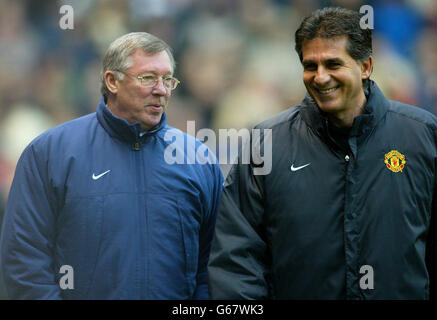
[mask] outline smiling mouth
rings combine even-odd
[[[315,88],[315,90],[319,93],[323,94],[327,94],[331,93],[335,91],[339,88],[339,86],[335,86],[337,87],[334,87],[326,89],[321,89]]]

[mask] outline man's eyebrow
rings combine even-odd
[[[324,63],[337,63],[342,64],[345,62],[342,59],[338,58],[332,58],[325,60]]]
[[[317,63],[313,60],[303,60],[302,63],[303,66],[307,66],[312,64],[316,64]]]
[[[152,74],[156,76],[158,75],[158,72],[157,72],[153,70],[145,70],[139,73],[139,74],[143,75],[146,74]],[[165,76],[172,75],[172,71],[169,71],[164,74],[163,75]]]
[[[323,61],[323,64],[336,63],[342,64],[345,62],[342,59],[338,58],[330,58]],[[302,63],[304,66],[307,65],[313,64],[317,64],[314,60],[306,59],[308,60],[303,60]]]

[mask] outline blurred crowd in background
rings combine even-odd
[[[43,1],[27,0],[0,0],[0,217],[2,214],[18,158],[25,146],[40,133],[58,124],[95,111],[99,99],[101,59],[108,45],[120,35],[135,31],[146,31],[164,39],[173,49],[177,64],[175,75],[182,83],[174,92],[167,112],[169,124],[184,131],[188,120],[196,120],[196,130],[203,128],[246,128],[301,102],[306,92],[302,80],[302,68],[294,48],[294,33],[304,17],[316,9],[328,6],[341,6],[357,10],[363,5],[372,5],[374,12],[374,72],[371,78],[375,80],[389,98],[422,107],[437,114],[437,0],[380,0],[376,1],[344,0],[110,0]],[[62,14],[58,11],[63,4],[71,5],[74,10],[74,30],[62,30],[59,25]]]

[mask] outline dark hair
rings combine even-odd
[[[298,54],[302,62],[302,44],[304,40],[312,40],[318,37],[325,38],[332,38],[346,35],[348,38],[346,49],[349,55],[356,61],[361,62],[369,58],[372,54],[372,33],[370,28],[361,29],[360,25],[361,15],[357,12],[348,9],[337,7],[328,7],[314,11],[310,16],[305,17],[295,34],[295,49]]]

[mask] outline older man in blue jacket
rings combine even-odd
[[[165,42],[147,33],[132,33],[120,37],[111,44],[103,58],[102,87],[103,95],[96,112],[53,128],[35,139],[24,151],[18,163],[7,203],[2,234],[1,263],[9,298],[17,299],[208,299],[207,274],[206,268],[222,182],[222,175],[214,155],[208,151],[199,162],[188,159],[187,144],[199,149],[201,142],[167,125],[165,110],[172,92],[179,82],[173,75],[175,64],[169,47]],[[175,152],[179,158],[185,159],[184,163],[168,161]]]

